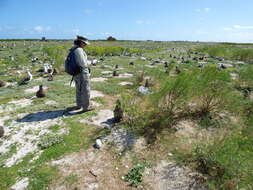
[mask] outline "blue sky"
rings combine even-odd
[[[0,38],[40,38],[44,36],[48,38],[69,39],[73,39],[77,33],[86,36],[90,39],[103,39],[110,35],[114,36],[118,39],[127,40],[164,40],[169,41],[174,40],[205,41],[253,42],[253,0],[0,0]]]

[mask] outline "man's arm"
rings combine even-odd
[[[86,54],[84,54],[84,50],[83,52],[82,48],[77,48],[74,52],[76,61],[79,66],[83,68],[87,68],[88,67],[88,63]]]

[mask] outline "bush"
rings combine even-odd
[[[63,137],[58,135],[52,134],[48,134],[44,136],[39,140],[38,146],[42,149],[45,149],[50,147],[56,144],[58,144],[62,142],[63,141]]]
[[[143,50],[136,48],[126,48],[114,46],[101,47],[99,46],[87,46],[86,50],[89,55],[94,56],[118,56],[122,55],[126,53],[131,54],[140,54],[144,51]]]
[[[202,126],[208,127],[222,125],[216,121],[227,121],[225,117],[230,113],[239,112],[244,105],[240,105],[242,96],[236,94],[230,86],[230,81],[229,74],[223,71],[220,71],[213,67],[207,67],[203,69],[196,69],[192,71],[186,71],[182,72],[176,77],[169,77],[165,75],[159,79],[161,87],[151,95],[142,98],[142,97],[135,98],[131,97],[125,100],[127,118],[126,123],[134,130],[140,134],[146,136],[150,139],[155,140],[157,135],[165,129],[169,129],[178,121],[185,118],[192,117],[198,120]]]
[[[211,189],[231,190],[242,189],[251,189],[253,186],[253,172],[252,174],[253,166],[252,164],[253,160],[253,141],[252,136],[249,136],[248,133],[244,133],[237,129],[232,135],[224,138],[223,140],[217,141],[210,145],[205,145],[197,146],[194,150],[191,156],[187,155],[186,160],[195,163],[194,166],[197,170],[209,176],[209,185]],[[251,135],[253,131],[251,127]]]
[[[197,69],[193,71],[194,81],[194,85],[192,90],[193,100],[196,105],[197,103],[197,109],[196,111],[202,115],[205,115],[211,113],[218,113],[222,110],[226,110],[228,105],[230,105],[231,101],[232,89],[230,88],[229,87],[228,83],[230,80],[229,74],[225,72],[219,71],[214,67],[206,67],[203,69]]]
[[[219,45],[215,46],[207,46],[196,48],[193,50],[190,51],[197,51],[205,53],[210,55],[211,56],[225,57],[227,59],[237,60],[252,63],[253,61],[253,49],[251,48],[243,48],[237,47],[234,45]]]
[[[43,50],[50,58],[53,63],[54,61],[54,67],[59,71],[64,71],[64,62],[68,52],[66,47],[62,46],[56,46],[52,47],[48,47],[43,49]]]

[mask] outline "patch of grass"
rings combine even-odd
[[[6,153],[1,155],[0,158],[0,164],[1,168],[4,164],[4,163],[6,160],[7,159],[12,156],[12,155],[16,153],[16,147],[17,149],[16,144],[12,144],[14,145],[11,145],[10,150]]]
[[[50,126],[49,129],[50,130],[53,132],[56,132],[60,130],[61,126],[57,125],[52,125],[54,126]]]
[[[237,129],[233,131],[232,135],[225,137],[221,140],[218,140],[210,144],[197,145],[191,154],[183,156],[185,162],[189,162],[191,166],[200,172],[208,176],[208,182],[210,189],[232,190],[241,189],[251,189],[253,186],[253,172],[252,174],[253,166],[252,164],[253,160],[253,143],[252,136]],[[252,127],[251,130],[252,133]]]
[[[43,166],[41,167],[37,167],[30,170],[32,171],[29,171],[29,175],[30,179],[29,183],[28,190],[42,190],[47,189],[49,184],[51,184],[53,180],[57,179],[58,174],[58,170],[54,167],[50,166]]]
[[[78,180],[78,176],[76,174],[72,174],[68,176],[65,178],[65,180],[66,182],[71,185],[77,182]]]
[[[63,141],[63,137],[59,135],[53,134],[48,134],[42,137],[41,138],[38,143],[38,145],[41,149],[45,149],[50,147],[56,144],[58,144],[62,142]]]

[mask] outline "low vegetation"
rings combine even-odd
[[[145,162],[134,162],[133,155],[142,160],[150,161],[154,165],[162,160],[186,166],[203,175],[203,183],[207,184],[210,190],[249,190],[253,188],[253,147],[253,109],[252,105],[253,79],[252,54],[252,44],[221,44],[186,42],[166,42],[108,41],[95,41],[86,49],[89,59],[95,58],[102,61],[91,67],[92,73],[92,78],[107,78],[101,82],[92,82],[92,89],[104,95],[91,100],[99,105],[95,111],[69,117],[61,117],[61,121],[46,127],[48,134],[41,136],[36,144],[42,154],[32,153],[27,155],[18,163],[10,167],[0,167],[0,189],[7,190],[21,178],[29,177],[29,184],[28,189],[37,190],[47,189],[62,176],[58,168],[50,165],[51,161],[72,153],[89,151],[98,138],[110,135],[111,129],[104,129],[81,122],[96,116],[103,109],[111,111],[115,109],[116,101],[120,102],[120,119],[113,129],[129,130],[136,138],[145,139],[145,143],[135,152],[135,147],[128,148],[128,152],[114,154],[116,143],[108,149],[94,150],[96,154],[109,150],[116,159],[112,161],[113,167],[123,161],[122,171],[117,169],[113,175],[128,187],[134,189],[145,185],[144,177],[145,171],[150,165]],[[73,105],[75,89],[69,86],[70,77],[61,72],[54,76],[54,81],[47,81],[47,74],[36,71],[42,69],[44,63],[52,64],[54,68],[63,71],[63,63],[72,42],[68,41],[49,41],[45,42],[27,41],[28,47],[23,46],[23,41],[16,41],[17,45],[14,56],[10,47],[0,50],[0,79],[12,84],[0,90],[0,102],[3,113],[0,109],[0,117],[11,116],[4,124],[8,126],[19,120],[22,114],[35,116],[47,114],[47,112],[60,113],[68,107]],[[39,86],[42,82],[47,88],[47,96],[43,99],[34,99],[34,93],[26,94],[25,90]],[[8,152],[0,155],[0,165],[5,166],[6,161],[21,148],[17,144],[13,144]],[[29,68],[35,77],[28,85],[22,86],[15,85]],[[62,178],[74,189],[76,185],[80,183],[80,175],[72,174]],[[24,107],[15,105],[12,100],[30,99],[32,103]],[[124,78],[112,75],[114,70],[120,75],[127,73],[134,77]],[[231,68],[220,68],[218,63],[231,64]],[[145,94],[139,91],[140,86],[147,88],[149,93]],[[30,129],[24,135],[32,135],[38,132]],[[96,170],[92,171],[92,178],[97,176]],[[126,158],[124,153],[131,156],[126,160],[120,158]],[[130,84],[126,86],[119,85],[123,82]],[[187,123],[183,127],[179,125],[183,122]],[[129,162],[130,169],[124,165]],[[38,160],[32,160],[36,155]],[[67,133],[59,135],[62,131]],[[13,43],[9,41],[3,43]]]

